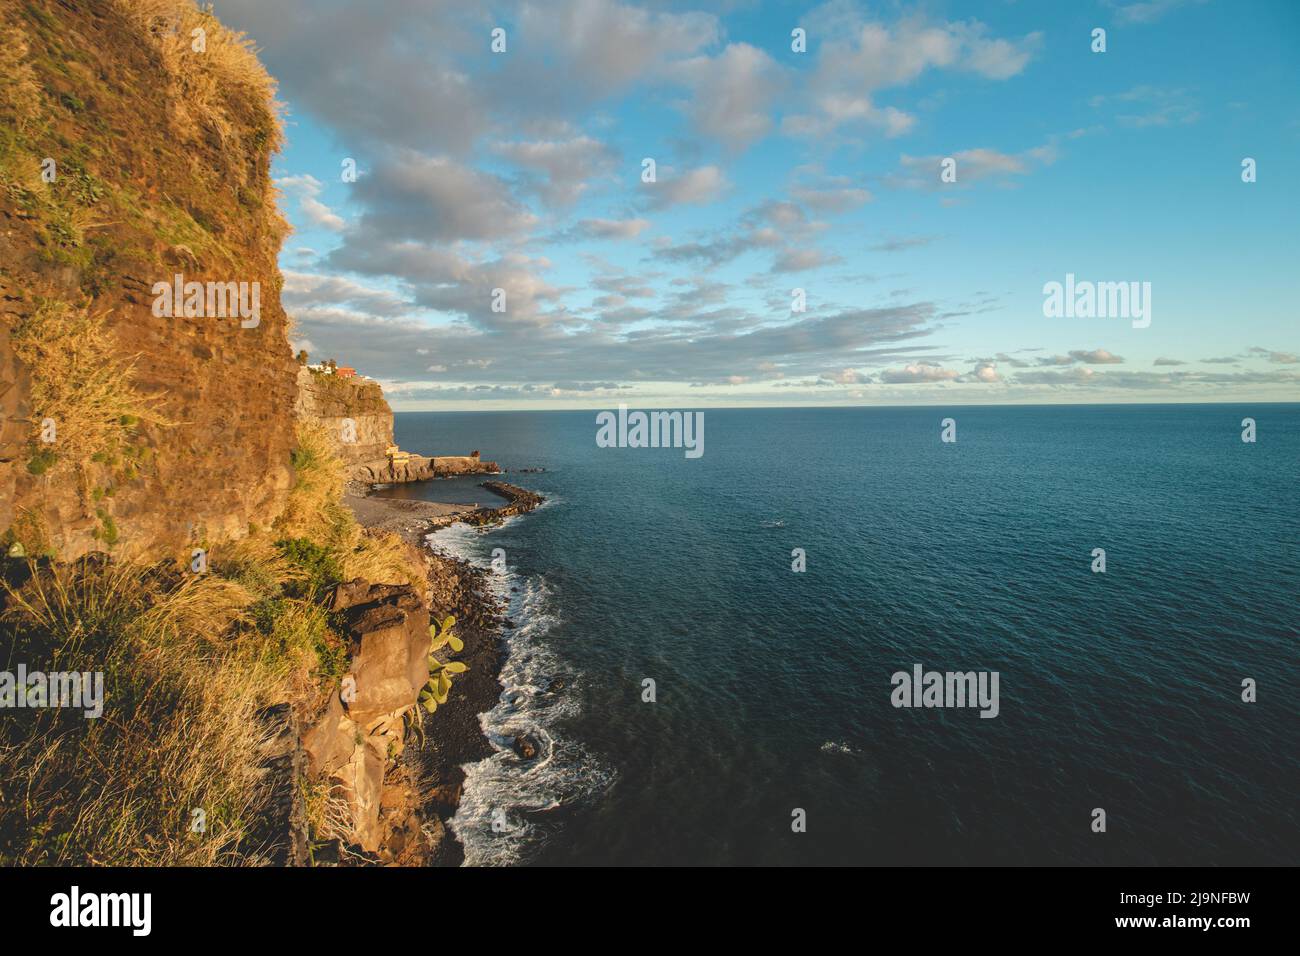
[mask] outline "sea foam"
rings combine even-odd
[[[495,753],[465,767],[466,777],[459,809],[449,823],[465,849],[465,866],[504,865],[527,861],[558,827],[547,818],[547,811],[575,804],[606,790],[614,775],[576,742],[557,732],[556,726],[579,713],[578,687],[582,677],[549,649],[544,638],[559,623],[554,596],[543,575],[524,575],[507,564],[504,571],[493,571],[487,579],[494,595],[506,602],[508,616],[517,626],[504,632],[506,653],[500,676],[502,692],[496,706],[480,715],[480,724]],[[490,531],[459,524],[435,532],[427,539],[433,548],[491,570],[492,530],[503,530],[527,516],[514,516]],[[537,756],[524,760],[514,751],[514,740],[523,736],[537,745]]]

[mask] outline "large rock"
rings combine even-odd
[[[373,585],[358,579],[338,586],[330,599],[331,610],[345,613],[352,656],[350,672],[341,692],[333,692],[324,710],[301,739],[311,777],[325,776],[347,804],[357,844],[373,854],[389,841],[385,862],[404,862],[423,856],[418,814],[399,811],[395,794],[385,798],[384,775],[390,759],[401,753],[404,728],[402,713],[418,705],[418,694],[428,680],[429,622],[428,608],[409,585]],[[381,820],[381,806],[387,811]]]
[[[344,611],[363,605],[370,605],[401,598],[403,594],[411,592],[408,585],[373,584],[363,579],[356,579],[338,584],[330,596],[329,607],[330,611]]]
[[[342,705],[339,695],[336,691],[331,694],[329,702],[324,712],[313,726],[303,735],[302,744],[309,762],[309,768],[312,774],[332,774],[351,759],[357,744],[358,727],[347,715]]]
[[[354,699],[343,701],[349,717],[363,727],[382,717],[414,704],[428,677],[427,659],[430,643],[428,610],[413,589],[404,585],[379,602],[357,606],[347,610],[350,635],[353,647],[351,675],[355,682]]]
[[[379,817],[386,760],[386,737],[367,737],[352,753],[348,762],[340,768],[334,776],[348,805],[357,842],[367,851],[374,852],[379,849],[381,840]]]

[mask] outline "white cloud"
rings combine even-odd
[[[924,362],[910,363],[901,369],[887,370],[881,373],[881,381],[887,384],[933,383],[953,380],[957,378],[959,373],[953,370],[946,369],[936,364]]]
[[[525,168],[544,174],[544,180],[531,185],[549,206],[569,206],[576,202],[587,188],[591,179],[609,174],[613,169],[616,157],[615,151],[603,143],[590,137],[583,136],[564,141],[543,141],[500,143],[493,148],[496,153]]]
[[[681,173],[667,167],[658,167],[656,182],[642,184],[642,189],[649,192],[651,205],[656,208],[664,208],[682,204],[703,204],[713,201],[726,185],[726,179],[720,168],[714,165],[700,167]]]
[[[766,135],[772,128],[772,101],[785,82],[781,67],[765,52],[745,43],[729,44],[719,56],[694,58],[676,67],[676,72],[691,89],[691,96],[685,106],[698,133],[719,139],[733,149],[741,149]]]
[[[406,152],[378,161],[372,174],[358,180],[354,186],[356,200],[365,207],[359,222],[359,241],[406,239],[447,241],[460,239],[485,240],[522,234],[537,223],[537,217],[513,196],[507,183],[500,177],[465,166],[446,157],[431,157],[416,153]]]
[[[916,120],[908,114],[891,106],[878,107],[873,98],[878,91],[909,84],[931,69],[948,69],[969,72],[994,80],[1005,80],[1022,72],[1042,42],[1037,32],[1016,40],[989,37],[987,27],[977,21],[931,23],[918,16],[905,19],[891,27],[879,22],[862,22],[856,9],[840,3],[829,3],[806,17],[813,33],[826,39],[820,47],[815,71],[807,84],[810,110],[787,117],[782,128],[796,136],[824,135],[843,125],[858,123],[878,127],[888,136],[897,136],[910,130]]]
[[[1117,0],[1108,0],[1108,5],[1115,9],[1117,22],[1124,24],[1146,24],[1155,22],[1170,12],[1190,4],[1203,4],[1207,0],[1136,0],[1136,2],[1117,2]]]
[[[345,227],[344,220],[318,199],[324,185],[313,176],[306,174],[294,176],[282,177],[274,180],[278,187],[297,198],[299,207],[310,224],[333,231],[342,231]]]

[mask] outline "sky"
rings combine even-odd
[[[1128,0],[832,3],[383,0],[213,0],[218,18],[252,37],[286,104],[286,146],[272,166],[292,233],[280,256],[293,345],[379,380],[396,410],[810,405],[1300,401],[1300,186],[1300,4],[1290,0]],[[1076,283],[1133,283],[1150,290],[1147,316],[1046,316],[1044,288],[1073,274]]]

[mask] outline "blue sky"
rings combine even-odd
[[[296,344],[381,380],[395,408],[465,408],[1052,402],[1300,400],[1295,172],[1300,149],[1300,3],[1220,0],[936,3],[620,3],[610,0],[485,3],[215,0],[217,16],[254,37],[288,107],[287,145],[274,167],[293,232],[280,258]],[[1096,282],[1150,282],[1151,325],[1138,329],[1126,318],[1045,318],[1043,285],[1070,274]],[[352,157],[361,173],[355,183],[341,181],[341,161]],[[955,159],[957,182],[940,182],[940,160]],[[1257,182],[1242,183],[1241,161],[1256,160]],[[642,159],[655,159],[657,182],[642,183]],[[491,52],[491,30],[505,29],[506,52]],[[792,29],[806,30],[807,52],[791,50]],[[1106,29],[1106,52],[1092,52],[1094,27]],[[492,311],[492,289],[506,290],[505,312]],[[805,290],[806,311],[792,311],[792,289]]]

